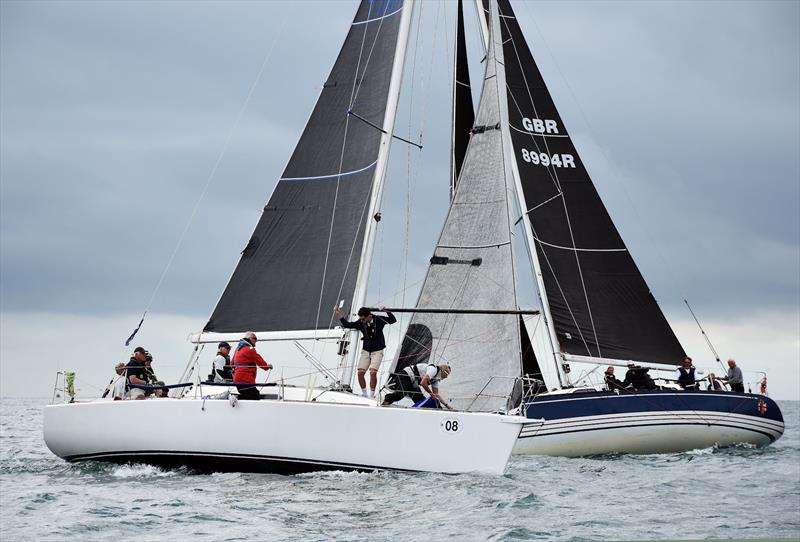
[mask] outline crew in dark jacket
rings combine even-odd
[[[623,387],[627,387],[629,386],[636,390],[651,390],[656,389],[656,386],[649,374],[649,368],[644,368],[630,363],[623,382]]]
[[[694,367],[693,365],[692,358],[686,356],[682,362],[682,366],[678,367],[674,372],[676,381],[683,389],[698,390],[700,389],[698,380],[702,380],[703,371]]]
[[[361,332],[362,336],[363,346],[357,370],[358,381],[364,396],[374,397],[377,384],[377,372],[383,358],[386,345],[383,331],[384,327],[397,321],[394,315],[386,310],[386,316],[374,315],[365,307],[360,308],[358,312],[358,320],[351,322],[347,320],[339,307],[335,307],[334,311],[344,328],[355,329]],[[370,388],[368,396],[365,375],[368,367],[370,372]],[[379,306],[381,312],[385,312],[385,306]]]
[[[605,382],[607,386],[608,390],[612,391],[616,389],[625,389],[623,383],[616,378],[614,374],[614,366],[609,366],[605,373]]]
[[[145,369],[146,355],[147,351],[140,346],[135,348],[132,356],[126,366],[125,372],[127,384],[140,385],[148,385],[146,367]],[[135,399],[144,398],[145,394],[145,390],[141,388],[129,387],[128,394],[131,399]]]

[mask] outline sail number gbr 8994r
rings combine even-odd
[[[546,167],[575,168],[576,166],[573,154],[541,152],[522,148],[520,150],[522,158],[525,162]],[[537,135],[559,135],[559,131],[557,121],[550,119],[543,119],[523,117],[522,124],[525,130],[529,133]]]
[[[521,150],[522,159],[526,162],[536,165],[570,168],[576,168],[573,155],[569,154],[559,153],[551,154],[544,152],[529,151],[529,150],[522,148]]]

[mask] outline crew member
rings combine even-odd
[[[149,351],[145,351],[145,379],[149,386],[165,386],[165,383],[156,376],[152,367],[153,357]],[[163,387],[161,389],[153,390],[146,390],[145,396],[163,397],[167,397],[169,392],[169,388]]]
[[[383,405],[389,405],[398,401],[407,396],[417,407],[430,408],[439,408],[439,404],[444,404],[439,394],[439,383],[448,377],[451,372],[451,367],[445,363],[438,365],[423,363],[418,363],[406,367],[398,372],[393,380],[395,388],[385,396]],[[421,389],[429,393],[430,398],[426,398]]]
[[[218,352],[213,362],[212,372],[208,377],[210,381],[217,382],[229,382],[233,380],[233,374],[230,361],[230,346],[228,342],[223,341],[218,344]]]
[[[699,386],[698,381],[703,379],[702,378],[703,371],[695,368],[692,364],[692,358],[687,356],[682,360],[682,365],[675,370],[675,379],[683,389],[698,390]]]
[[[649,373],[649,368],[642,367],[632,363],[630,363],[623,382],[622,384],[623,388],[632,388],[635,390],[652,390],[656,389],[655,383]]]
[[[125,369],[128,387],[128,398],[133,399],[145,398],[145,389],[129,386],[132,384],[142,386],[148,385],[147,378],[147,374],[145,368],[146,357],[147,351],[142,346],[136,347]]]
[[[254,386],[246,386],[242,387],[241,384],[248,384],[252,385],[256,383],[256,375],[258,367],[264,370],[270,370],[274,367],[265,361],[255,350],[257,338],[254,332],[248,331],[243,338],[238,344],[235,351],[232,362],[234,369],[233,378],[233,382],[237,387],[239,391],[239,399],[244,400],[260,400],[261,397],[258,388]]]
[[[741,370],[733,359],[729,359],[727,362],[729,368],[728,370],[727,377],[723,379],[726,380],[730,387],[731,391],[743,393],[745,391],[743,383],[743,375]]]
[[[127,380],[125,376],[125,371],[126,365],[122,362],[116,364],[115,369],[116,374],[118,375],[113,382],[112,387],[112,396],[113,400],[122,400],[126,398],[126,384]]]
[[[604,378],[607,386],[608,390],[612,391],[618,389],[625,389],[623,383],[616,378],[614,374],[614,370],[615,370],[613,366],[609,366],[605,372]]]
[[[386,310],[386,316],[374,315],[365,307],[360,308],[358,312],[358,320],[351,322],[346,319],[338,306],[333,309],[335,314],[340,320],[342,327],[350,329],[355,329],[361,332],[363,345],[357,371],[358,382],[362,390],[362,395],[369,397],[374,397],[377,384],[377,373],[384,356],[386,344],[383,332],[384,327],[397,321],[394,315]],[[369,393],[367,389],[365,374],[368,368],[370,373],[370,382]],[[379,306],[381,312],[385,312],[385,306]]]
[[[721,382],[724,379],[720,378],[717,378],[714,373],[710,373],[707,378],[708,380],[707,390],[712,391],[725,391]]]

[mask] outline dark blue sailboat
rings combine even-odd
[[[502,236],[482,244],[469,221],[477,213],[460,210],[492,203],[485,184],[476,183],[470,174],[469,160],[493,160],[520,209],[510,221],[522,227],[541,305],[539,355],[535,356],[524,321],[506,316],[483,317],[479,323],[465,315],[415,315],[393,371],[412,364],[450,358],[459,359],[449,383],[461,408],[482,409],[507,393],[510,408],[520,408],[528,417],[542,422],[523,430],[515,451],[522,453],[575,456],[608,453],[661,453],[744,443],[760,446],[774,442],[785,430],[779,406],[766,395],[766,378],[760,393],[681,388],[670,375],[686,355],[609,215],[556,108],[508,0],[477,0],[487,50],[496,49],[487,59],[487,78],[497,77],[497,85],[507,91],[487,98],[497,102],[500,122],[495,125],[478,118],[470,131],[458,128],[458,119],[473,118],[469,93],[454,92],[453,172],[462,171],[461,178],[452,179],[453,201],[418,302],[419,307],[439,306],[462,310],[482,306],[508,306],[509,295],[516,296],[516,275],[510,284],[503,274],[490,276],[482,269],[505,258],[514,247]],[[580,386],[570,378],[570,363],[597,366],[637,367],[654,373],[649,386]],[[512,362],[521,378],[476,388],[487,365],[509,375],[508,350],[501,340],[517,341],[517,353]],[[458,90],[467,80],[459,10],[454,89]],[[491,154],[495,147],[485,147],[490,139],[502,147],[502,162]],[[465,168],[461,167],[457,150],[467,147]],[[448,266],[446,256],[473,265]],[[481,104],[487,99],[485,81]],[[539,362],[548,364],[544,375]]]
[[[523,406],[529,417],[545,419],[542,425],[524,432],[517,447],[518,451],[555,455],[580,455],[615,452],[646,453],[670,452],[735,443],[769,444],[781,436],[785,427],[779,406],[771,399],[762,394],[677,389],[665,383],[655,390],[618,389],[612,392],[572,388],[568,375],[570,361],[624,366],[632,363],[657,370],[673,370],[686,356],[606,210],[563,123],[528,46],[508,0],[499,0],[507,89],[508,120],[526,232],[533,261],[552,355],[557,367],[558,391],[532,395]]]

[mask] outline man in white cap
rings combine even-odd
[[[238,344],[231,363],[234,368],[233,382],[239,390],[239,399],[244,400],[260,400],[260,394],[258,388],[254,386],[237,386],[240,384],[255,384],[257,369],[270,370],[274,367],[265,361],[255,350],[257,339],[256,334],[249,330]]]

